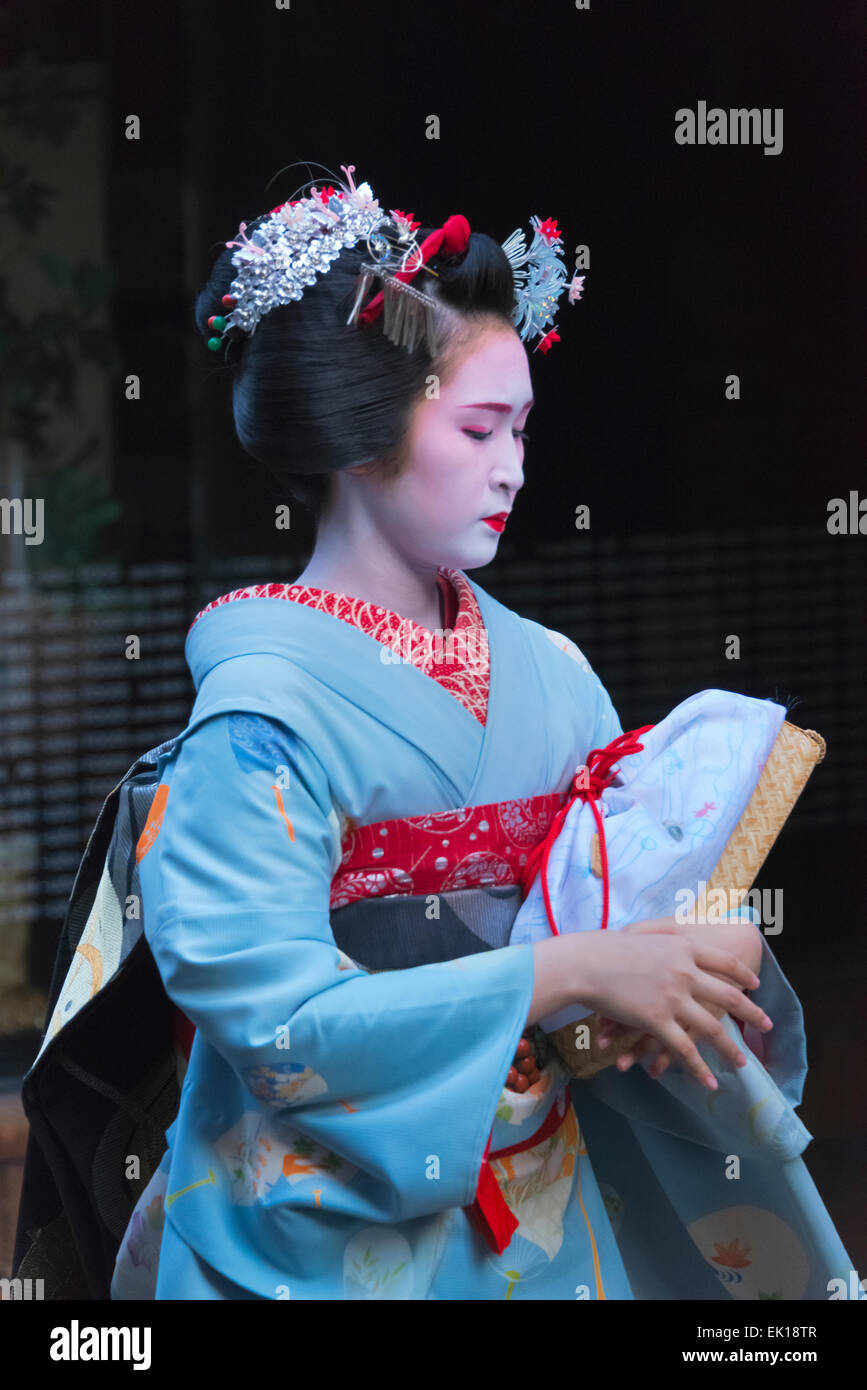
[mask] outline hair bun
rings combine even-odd
[[[463,347],[466,323],[475,315],[489,315],[513,327],[514,282],[510,263],[501,246],[483,233],[471,233],[465,251],[432,261],[437,277],[420,274],[447,312],[437,360],[425,341],[409,351],[386,338],[380,321],[365,330],[346,323],[369,252],[364,242],[343,249],[327,271],[293,303],[277,306],[262,316],[252,334],[233,328],[221,363],[232,368],[232,410],[237,437],[244,450],[270,472],[282,496],[289,492],[317,513],[329,489],[329,473],[377,460],[384,476],[402,452],[416,405],[424,399],[429,372],[447,370],[453,346]],[[224,245],[195,304],[195,323],[205,342],[214,335],[208,325],[209,317],[224,313],[222,302],[236,276],[232,247]]]

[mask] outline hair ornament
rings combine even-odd
[[[427,262],[435,256],[460,255],[467,250],[471,229],[466,217],[456,213],[420,244],[415,234],[421,224],[399,209],[383,213],[368,183],[354,184],[355,166],[340,166],[347,179],[339,188],[312,186],[307,196],[285,202],[261,217],[249,236],[247,222],[241,222],[237,236],[225,246],[236,248],[231,260],[238,272],[221,304],[226,313],[209,317],[208,349],[218,351],[234,328],[252,336],[265,312],[300,299],[343,251],[363,240],[370,258],[362,263],[347,325],[365,327],[383,315],[383,334],[411,352],[423,339],[435,355],[441,302],[412,283],[421,272],[436,275]],[[533,238],[528,248],[522,231],[516,229],[502,246],[512,268],[515,285],[514,324],[523,341],[535,334],[536,348],[545,354],[560,336],[552,325],[556,305],[567,283],[556,220],[532,218]],[[574,277],[569,286],[569,303],[575,303],[583,290],[583,277]],[[382,285],[364,309],[362,304],[375,279]]]
[[[558,300],[566,287],[567,275],[563,261],[562,236],[555,220],[548,218],[543,221],[534,215],[531,219],[533,238],[528,249],[523,231],[516,229],[502,245],[511,265],[515,281],[517,306],[514,316],[515,325],[524,340],[533,333],[540,339],[534,350],[541,350],[544,356],[555,341],[561,341],[555,327],[546,331],[546,326],[552,323]],[[580,298],[585,276],[571,278],[568,301],[572,305]]]

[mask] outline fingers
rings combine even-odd
[[[689,1035],[677,1022],[673,1021],[669,1024],[664,1024],[660,1031],[667,1051],[673,1059],[677,1060],[703,1084],[712,1090],[718,1089],[718,1084]],[[710,1023],[715,1024],[715,1020],[697,1005],[695,1012],[703,1015]],[[715,1025],[720,1028],[727,1041],[729,1037],[719,1023]]]
[[[600,1026],[596,1036],[596,1040],[597,1046],[604,1046],[609,1044],[627,1030],[627,1025],[607,1017],[601,1017]]]
[[[710,1042],[724,1059],[739,1067],[746,1065],[746,1058],[739,1046],[716,1016],[697,1000],[686,1007],[681,1019],[684,1035],[689,1042],[695,1037]],[[649,1037],[643,1040],[629,1053],[618,1059],[618,1066],[625,1062],[624,1070],[642,1055],[651,1062],[647,1073],[657,1080],[677,1057],[677,1052]],[[695,1047],[695,1053],[704,1072],[708,1072]],[[700,1075],[698,1079],[706,1079]]]
[[[645,1060],[649,1074],[658,1079],[674,1060],[710,1089],[717,1090],[719,1085],[699,1052],[697,1043],[707,1042],[732,1066],[746,1066],[747,1059],[720,1019],[727,1014],[766,1032],[773,1026],[762,1009],[744,993],[758,987],[761,981],[751,968],[732,951],[692,938],[686,959],[677,968],[650,1021],[649,1031],[617,1059],[618,1070],[625,1071],[639,1059]],[[630,1026],[608,1016],[601,1016],[597,1038],[598,1044],[610,1043]],[[657,919],[652,923],[635,924],[635,931],[663,931],[686,935],[668,919]]]
[[[625,1055],[626,1064],[621,1070],[628,1070],[632,1063],[640,1060],[646,1063],[647,1074],[656,1079],[670,1065],[672,1058],[666,1047],[659,1039],[647,1034],[634,1049]],[[617,1064],[624,1060],[622,1057]],[[686,1029],[687,1035],[691,1032]]]
[[[678,1060],[705,1085],[712,1090],[718,1089],[718,1083],[693,1042],[693,1035],[711,1042],[724,1058],[730,1059],[734,1065],[746,1065],[746,1059],[720,1022],[697,1002],[688,1008],[684,1027],[673,1021],[660,1027],[659,1038],[646,1034],[630,1052],[618,1058],[616,1066],[625,1073],[641,1056],[650,1061],[647,1073],[657,1080],[673,1061]]]
[[[751,1024],[763,1033],[769,1032],[773,1027],[773,1022],[760,1008],[742,994],[735,992],[735,996],[726,1006],[726,1012]]]
[[[608,1016],[599,1014],[599,1019],[597,1040],[605,1036],[610,1036],[616,1029],[625,1026]]]
[[[664,1045],[657,1039],[649,1035],[644,1035],[630,1051],[621,1055],[617,1060],[616,1064],[621,1071],[626,1071],[635,1061],[642,1060],[653,1062],[664,1050]]]
[[[659,1079],[664,1072],[666,1071],[672,1060],[670,1055],[667,1051],[663,1051],[659,1058],[649,1067],[649,1075],[654,1079]]]
[[[635,1061],[642,1060],[647,1064],[647,1074],[653,1079],[659,1079],[669,1067],[674,1059],[666,1047],[650,1035],[646,1035],[633,1050],[618,1059],[617,1066],[625,1072]],[[729,1054],[737,1066],[742,1066],[747,1063],[742,1051],[728,1038]],[[694,1028],[692,1024],[685,1029],[689,1037],[693,1036]]]
[[[758,975],[732,952],[702,943],[696,945],[694,957],[697,965],[703,970],[724,976],[741,989],[756,989],[760,983]]]
[[[696,1000],[685,1008],[683,1017],[691,1032],[712,1045],[724,1059],[739,1067],[746,1065],[746,1058],[737,1042],[730,1036],[723,1023],[712,1014]]]
[[[646,1046],[642,1048],[641,1053],[637,1056],[648,1064],[648,1070],[652,1071],[654,1065],[664,1057],[669,1056],[666,1048],[659,1040],[648,1037]]]
[[[772,1024],[762,1009],[745,995],[742,989],[704,970],[696,996],[704,998],[719,1006],[722,1010],[751,1024],[761,1031],[769,1031]]]

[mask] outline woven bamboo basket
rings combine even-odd
[[[784,721],[749,801],[722,853],[696,906],[696,914],[699,919],[705,914],[707,895],[713,890],[722,888],[729,896],[732,908],[741,905],[815,766],[825,757],[825,740],[813,730],[803,729]],[[576,1048],[576,1025],[565,1025],[547,1036],[569,1072],[575,1077],[586,1078],[615,1063],[620,1056],[631,1050],[643,1034],[635,1029],[616,1036],[602,1052],[596,1042],[601,1020],[597,1013],[581,1021],[589,1027],[589,1047]],[[602,876],[597,834],[591,843],[591,869],[598,878]]]

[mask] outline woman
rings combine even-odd
[[[538,223],[531,253],[508,252],[457,216],[424,233],[402,212],[386,218],[347,169],[347,183],[285,204],[220,255],[196,312],[211,346],[229,344],[239,441],[319,517],[314,553],[294,584],[262,585],[221,596],[195,617],[185,647],[198,695],[188,729],[167,760],[138,851],[147,939],[169,996],[195,1031],[179,1109],[162,1166],[141,1199],[119,1255],[112,1297],[142,1297],[155,1273],[157,1298],[634,1298],[582,1132],[574,1093],[556,1056],[533,1056],[527,1032],[542,1017],[575,1000],[641,1032],[712,1087],[716,1084],[694,1042],[707,1039],[733,1064],[742,1054],[718,1020],[723,1012],[761,1028],[771,1023],[743,991],[756,987],[763,943],[750,923],[719,927],[712,938],[664,919],[629,932],[564,935],[530,947],[505,945],[528,852],[545,836],[578,764],[623,732],[606,691],[575,644],[502,606],[466,574],[490,562],[524,479],[525,427],[533,402],[525,338],[534,331],[547,351],[558,292],[556,224]],[[722,1296],[708,1270],[702,1296]]]

